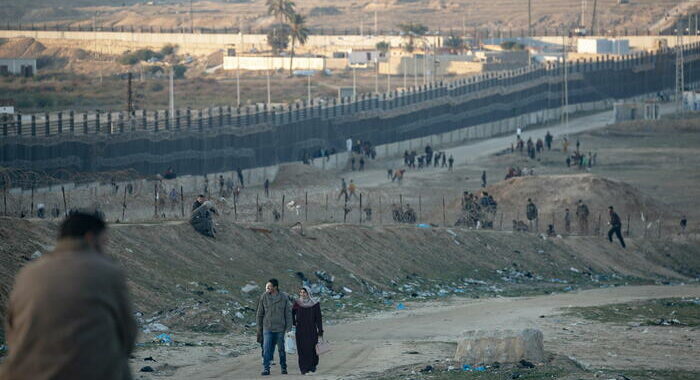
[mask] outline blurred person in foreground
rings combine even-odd
[[[61,224],[55,249],[22,269],[16,277],[7,308],[6,322],[6,334],[9,355],[0,367],[0,380],[87,379],[105,379],[124,380],[132,378],[127,361],[133,348],[137,332],[124,276],[120,268],[105,255],[106,237],[106,224],[100,216],[81,212],[73,212]]]

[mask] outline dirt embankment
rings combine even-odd
[[[348,310],[363,311],[369,305],[381,305],[402,300],[456,294],[475,296],[566,290],[581,287],[660,281],[692,281],[700,276],[700,247],[691,243],[632,241],[626,251],[599,238],[540,239],[536,235],[440,228],[416,228],[411,226],[373,227],[342,225],[323,225],[301,229],[282,226],[219,225],[216,240],[197,235],[188,224],[111,225],[109,251],[127,272],[137,310],[143,314],[142,323],[159,322],[173,328],[211,332],[239,330],[250,326],[257,297],[269,277],[279,278],[285,290],[294,291],[304,277],[320,290],[330,309],[340,313]],[[6,218],[0,218],[0,253],[2,260],[0,283],[0,298],[4,305],[15,271],[29,260],[35,251],[44,252],[50,249],[56,230],[55,224]],[[242,289],[251,283],[253,289],[246,292]]]

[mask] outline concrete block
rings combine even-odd
[[[543,334],[539,329],[526,329],[521,331],[507,330],[485,331],[464,331],[458,341],[458,345],[454,359],[459,363],[472,365],[482,363],[487,364],[496,362],[503,363],[515,363],[521,360],[526,360],[537,363],[544,361]]]

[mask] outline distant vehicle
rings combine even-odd
[[[190,56],[186,56],[184,60],[185,64],[189,64],[193,62],[195,60]]]
[[[574,29],[573,34],[576,36],[586,36],[588,35],[587,30],[585,27],[579,27]]]

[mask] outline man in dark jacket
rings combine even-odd
[[[282,374],[287,374],[286,354],[284,345],[285,333],[292,329],[293,324],[291,304],[288,295],[279,291],[279,284],[277,279],[270,279],[266,285],[266,291],[260,299],[257,310],[258,342],[262,341],[263,347],[263,370],[261,375],[266,376],[270,375],[270,365],[274,352],[275,346],[277,346],[279,354],[280,364]]]
[[[608,232],[608,237],[610,242],[613,242],[612,236],[615,234],[619,240],[623,248],[627,247],[621,233],[622,224],[620,218],[616,212],[614,211],[613,206],[609,206],[609,215],[610,219],[609,224],[611,225],[611,229]]]
[[[23,268],[17,276],[8,303],[6,319],[6,334],[9,355],[0,367],[0,380],[86,379],[131,380],[128,359],[134,345],[137,331],[124,275],[121,269],[104,254],[106,239],[106,225],[98,215],[76,212],[70,214],[59,227],[59,238],[54,250]]]
[[[203,194],[199,194],[196,199],[192,206],[192,211],[194,211],[203,205],[205,201],[205,197]]]

